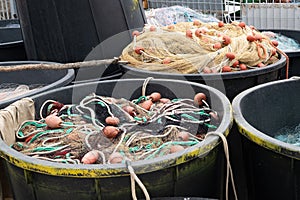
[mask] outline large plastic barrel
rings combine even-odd
[[[23,39],[19,22],[18,20],[0,20],[0,61],[16,61],[27,60]]]
[[[141,0],[83,0],[79,1],[65,0],[16,0],[16,3],[26,51],[29,60],[39,60],[63,63],[97,59],[96,60],[117,57],[121,54],[122,49],[131,41],[131,29],[142,29],[146,21]],[[119,78],[119,69],[112,65],[98,65],[100,66],[75,70],[77,82],[105,79],[115,79]],[[99,49],[96,57],[87,56],[96,48]],[[104,45],[105,41],[113,41],[110,46]],[[112,37],[119,34],[123,34],[121,38]]]
[[[0,108],[6,106],[17,100],[27,96],[34,95],[55,88],[68,85],[73,81],[75,74],[74,69],[50,70],[38,70],[35,69],[31,70],[25,70],[6,72],[0,72],[0,85],[8,83],[17,84],[22,85],[20,84],[29,85],[39,85],[43,86],[38,88],[22,94],[15,96],[11,98],[0,99]],[[13,61],[9,62],[0,62],[0,66],[12,66],[26,64],[31,64],[46,63],[50,64],[53,62],[33,61]]]
[[[158,72],[148,71],[132,67],[128,65],[121,64],[120,66],[123,73],[122,78],[142,78],[149,77],[162,78],[166,78],[180,80],[184,80],[196,82],[208,85],[217,89],[224,93],[229,99],[231,101],[236,95],[245,90],[256,85],[264,83],[271,81],[280,79],[281,75],[281,71],[285,66],[286,62],[286,58],[281,55],[279,61],[275,63],[262,68],[248,70],[236,72],[217,73],[207,74],[178,74],[172,73]]]
[[[16,4],[17,8],[24,40],[25,47],[27,54],[29,60],[38,60],[51,61],[63,63],[70,62],[83,61],[92,49],[105,40],[115,35],[128,30],[140,28],[144,26],[146,20],[143,9],[139,0],[83,0],[79,1],[65,0],[16,0]],[[112,49],[117,48],[114,56],[119,56],[124,46],[127,45],[127,41],[124,42],[120,41],[118,47],[111,46]],[[129,42],[131,34],[128,32],[127,36]]]
[[[300,113],[298,112],[300,108],[300,92],[300,80],[295,80],[290,79],[286,80],[280,80],[267,83],[251,88],[241,93],[232,101],[235,123],[241,137],[244,165],[249,199],[299,199],[300,195],[300,148],[298,146],[281,141],[275,138],[276,133],[283,127],[293,127],[300,124]],[[290,135],[291,138],[297,135]]]
[[[24,199],[73,199],[132,199],[129,172],[125,163],[117,164],[92,164],[88,165],[80,164],[70,164],[56,163],[27,156],[11,148],[0,139],[0,154],[5,160],[8,173],[11,182],[15,200]],[[224,195],[225,167],[226,162],[221,139],[217,136],[209,136],[202,142],[186,150],[152,159],[135,161],[131,165],[152,198],[159,197],[174,197],[187,196],[223,199]],[[128,79],[126,80],[111,80],[85,83],[73,85],[52,90],[32,96],[36,108],[40,108],[44,101],[50,98],[66,104],[77,103],[83,98],[91,93],[118,98],[133,99],[138,98],[141,94],[144,79]],[[147,85],[147,94],[156,91],[168,98],[193,98],[195,93],[200,92],[207,94],[207,101],[211,107],[220,113],[220,123],[215,131],[228,136],[233,120],[230,102],[224,94],[213,88],[200,84],[177,80],[153,79]],[[143,193],[136,184],[137,198],[144,198]]]
[[[0,99],[0,107],[2,108],[8,105],[17,100],[30,95],[34,95],[54,88],[67,85],[71,83],[74,78],[75,73],[73,69],[67,69],[69,70],[63,69],[65,70],[28,70],[20,71],[4,72],[0,72],[0,86],[3,84],[30,85],[38,85],[42,86],[30,91],[16,95],[10,98]],[[8,181],[7,176],[3,173],[1,173],[0,180],[0,188],[2,196],[0,194],[0,199],[11,198],[12,196],[10,184]],[[51,62],[31,61],[13,61],[9,62],[0,62],[0,66],[12,66],[26,64],[31,64],[46,63],[51,64]],[[4,169],[3,159],[0,159],[0,168],[2,172]]]
[[[300,74],[300,69],[299,65],[300,61],[300,48],[296,50],[287,49],[287,50],[282,49],[287,55],[289,58],[289,69],[288,71],[289,77],[295,76],[299,76]],[[296,42],[300,43],[300,31],[298,30],[288,30],[282,29],[284,30],[278,29],[269,29],[267,30],[261,30],[264,31],[271,31],[275,33],[277,33],[295,40]],[[286,69],[282,70],[283,78],[285,73],[286,75]]]

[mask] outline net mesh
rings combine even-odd
[[[242,26],[239,22],[233,22],[229,24],[221,24],[214,22],[208,23],[182,22],[177,24],[161,27],[145,26],[143,32],[135,36],[133,40],[128,46],[124,48],[120,60],[127,61],[129,66],[146,70],[153,71],[173,73],[191,74],[196,73],[204,73],[208,67],[213,72],[222,72],[223,66],[231,66],[232,70],[239,71],[238,67],[234,69],[233,64],[237,61],[246,65],[247,69],[256,68],[259,63],[266,65],[272,64],[278,61],[278,55],[276,52],[276,48],[270,39],[254,28],[246,25]],[[226,56],[229,52],[234,55],[233,59]],[[254,40],[249,42],[248,36],[251,35]]]

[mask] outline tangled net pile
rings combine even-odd
[[[243,22],[233,22],[229,24],[225,24],[221,22],[204,23],[197,20],[193,22],[181,22],[176,24],[163,27],[145,26],[143,32],[133,31],[133,42],[123,49],[122,55],[120,57],[122,61],[127,61],[129,65],[133,67],[151,71],[186,74],[209,73],[230,72],[262,67],[277,62],[278,58],[277,50],[281,53],[276,46],[278,45],[278,41],[271,41],[270,38],[262,34],[253,27],[247,25]]]
[[[3,83],[1,84],[0,85],[0,100],[4,100],[16,97],[17,96],[21,95],[34,90],[43,87],[43,85],[41,84],[35,84],[27,85],[23,84],[9,83]]]
[[[200,142],[204,137],[208,130],[217,128],[219,121],[218,113],[210,108],[206,100],[206,95],[203,93],[197,93],[194,99],[172,99],[162,98],[159,92],[154,92],[147,96],[143,95],[137,99],[130,101],[123,98],[118,99],[110,97],[100,96],[93,94],[87,96],[78,104],[63,105],[62,103],[52,100],[48,100],[40,107],[40,121],[26,121],[22,124],[16,134],[17,141],[11,146],[16,150],[33,157],[45,160],[56,162],[74,164],[91,164],[95,163],[100,164],[110,164],[123,162],[127,159],[133,161],[149,159],[183,150]],[[47,116],[43,118],[44,109],[46,109]]]

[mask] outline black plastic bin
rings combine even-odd
[[[287,55],[289,58],[289,69],[288,71],[289,77],[296,76],[300,76],[300,65],[299,67],[300,61],[300,49],[296,50],[283,50]],[[261,30],[264,31],[271,31],[275,33],[281,34],[290,38],[291,38],[300,43],[300,31],[298,30],[283,30],[279,29],[273,30],[275,29],[269,30]],[[282,69],[282,77],[285,77],[286,72],[285,68],[283,71]]]
[[[15,200],[24,199],[41,199],[45,200],[50,199],[70,199],[74,200],[79,199],[131,199],[131,195],[130,176],[125,164],[110,164],[102,165],[92,164],[88,165],[78,164],[69,164],[55,163],[30,157],[14,150],[0,139],[0,154],[6,161],[6,165],[12,186]],[[221,141],[218,136],[211,136],[202,142],[192,147],[188,150],[159,157],[154,159],[132,162],[132,167],[147,189],[151,197],[171,197],[190,196],[222,199],[224,194],[225,168],[225,157]],[[129,79],[125,80],[111,80],[85,83],[73,85],[56,89],[32,96],[36,108],[40,108],[41,104],[50,98],[65,103],[78,103],[84,97],[92,93],[119,98],[133,99],[140,96],[144,79]],[[196,92],[203,92],[208,94],[208,102],[212,108],[219,112],[221,121],[216,131],[226,135],[229,133],[232,123],[232,113],[230,103],[224,94],[213,88],[200,84],[190,82],[175,80],[154,79],[149,82],[147,86],[147,93],[155,91],[161,92],[165,97],[172,98],[192,98]],[[138,186],[136,186],[138,198],[144,198],[143,194]]]
[[[41,60],[58,62],[63,63],[70,62],[83,61],[89,53],[96,46],[107,39],[118,34],[132,29],[143,28],[146,21],[143,8],[140,0],[83,0],[79,1],[65,0],[16,0],[16,3],[28,59],[33,60]],[[129,43],[120,41],[118,47],[111,46],[110,48],[117,48],[120,52],[115,51],[117,57],[123,48]],[[127,38],[131,41],[131,33],[128,31]],[[112,55],[107,55],[109,59]],[[101,55],[98,57],[100,60]]]
[[[280,79],[281,74],[281,70],[285,67],[286,63],[286,58],[280,55],[280,60],[275,63],[262,68],[248,70],[237,72],[216,73],[212,74],[180,74],[160,72],[155,72],[143,70],[132,67],[128,65],[121,64],[120,67],[123,73],[122,78],[143,78],[147,77],[164,78],[180,80],[184,80],[196,82],[208,85],[217,89],[224,93],[230,101],[238,94],[246,89],[247,89],[256,85],[271,81]]]
[[[16,0],[16,3],[22,31],[27,56],[29,60],[40,60],[64,63],[97,59],[95,60],[117,57],[121,54],[122,50],[131,40],[131,31],[137,29],[142,29],[146,21],[141,0],[83,0],[79,1],[65,0]],[[75,70],[76,78],[78,74],[77,82],[96,80],[99,78],[110,79],[115,79],[119,78],[119,70],[113,65],[99,65],[101,66]],[[89,54],[97,48],[97,55],[95,58]],[[110,42],[106,46],[107,41]],[[120,33],[123,36],[119,37]]]
[[[300,148],[294,145],[283,142],[274,138],[275,133],[283,127],[298,125],[300,121],[300,92],[300,80],[293,80],[289,79],[275,81],[254,87],[247,90],[235,97],[232,104],[233,108],[235,123],[241,137],[243,156],[249,199],[284,199],[295,200],[300,198]]]
[[[71,83],[74,78],[75,73],[73,69],[63,70],[33,70],[6,72],[0,72],[0,85],[4,83],[8,83],[23,84],[27,85],[36,84],[43,85],[43,87],[39,88],[23,94],[18,95],[8,99],[0,100],[0,107],[2,108],[8,105],[17,100],[30,95],[34,95],[54,88],[67,85]],[[1,171],[0,182],[0,186],[3,191],[2,198],[11,198],[12,196],[11,192],[11,188],[6,175],[1,172],[4,170],[4,160],[0,157],[0,167]],[[31,61],[13,61],[9,62],[0,62],[0,66],[12,66],[24,64],[31,64],[46,63],[51,64],[51,62]]]
[[[0,107],[4,108],[3,107],[8,105],[15,101],[24,97],[34,95],[55,88],[68,85],[73,81],[75,73],[73,69],[51,70],[38,70],[32,69],[34,70],[24,70],[8,72],[0,72],[0,84],[6,83],[25,84],[25,85],[38,84],[43,85],[43,87],[34,90],[8,99],[0,100]],[[0,66],[12,66],[26,64],[31,64],[46,63],[50,64],[53,62],[33,61],[13,61],[9,62],[0,62]]]
[[[27,58],[25,49],[21,30],[20,25],[18,20],[0,20],[0,61],[18,61],[27,60]]]

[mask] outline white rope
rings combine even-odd
[[[290,79],[295,80],[299,80],[300,78],[300,76],[293,76],[291,77],[290,78]]]
[[[238,199],[234,182],[233,174],[232,169],[230,164],[229,155],[228,144],[226,138],[222,133],[216,132],[210,132],[206,134],[205,138],[210,135],[215,135],[219,136],[222,140],[224,148],[224,152],[226,157],[227,163],[226,181],[226,200],[228,200],[228,191],[229,175],[231,178],[232,186],[235,198],[235,200],[239,200]]]
[[[153,79],[153,77],[150,77],[146,78],[143,84],[142,89],[142,96],[146,96],[146,89],[147,85],[149,82],[149,81]]]
[[[123,131],[122,135],[121,136],[120,140],[114,149],[112,153],[115,153],[122,143],[125,137],[126,133],[126,129],[122,129]]]
[[[44,108],[47,103],[54,103],[58,101],[52,100],[47,100],[41,105],[40,111],[39,115],[40,113],[40,118],[43,119],[44,119],[43,114],[42,116],[42,112]]]
[[[131,186],[132,196],[133,200],[137,200],[136,192],[135,187],[135,183],[136,181],[142,190],[145,196],[146,200],[150,200],[150,196],[146,188],[137,176],[134,171],[133,166],[132,168],[131,164],[129,160],[126,160],[126,165],[130,173],[131,182]]]

